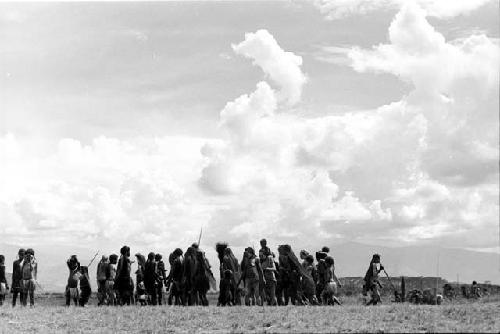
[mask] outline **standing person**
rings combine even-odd
[[[238,282],[240,282],[241,275],[242,275],[240,266],[230,247],[228,247],[224,250],[224,254],[222,262],[222,267],[224,271],[229,270],[232,272],[232,276],[233,282],[231,285],[232,291],[231,291],[233,299],[233,305],[241,305],[241,293],[242,289],[239,286]]]
[[[309,305],[318,305],[318,301],[316,295],[316,288],[315,281],[317,280],[317,276],[316,269],[314,265],[314,259],[312,255],[308,254],[304,256],[304,260],[302,264],[306,271],[312,279],[308,279],[304,277],[302,279],[302,290],[305,298],[306,298]]]
[[[259,251],[259,258],[261,262],[264,262],[268,256],[268,254],[270,254],[272,253],[270,248],[267,245],[267,240],[265,239],[261,239],[260,242],[261,248]]]
[[[267,254],[271,254],[271,250],[267,245],[267,240],[264,238],[259,241],[261,247],[259,251],[259,259],[262,265],[267,258]],[[270,297],[266,295],[266,284],[261,280],[259,283],[259,288],[260,288],[259,292],[263,302]]]
[[[135,273],[136,274],[135,289],[135,295],[134,293],[136,303],[140,302],[142,306],[143,305],[147,302],[146,293],[144,283],[144,271],[145,267],[146,259],[143,254],[137,253],[136,252],[135,256],[137,260],[137,269]]]
[[[266,251],[264,260],[262,264],[263,273],[265,284],[265,293],[267,300],[268,305],[273,306],[277,306],[276,289],[276,285],[277,281],[275,275],[277,271],[274,260],[274,254],[271,253],[269,249]]]
[[[247,247],[244,253],[244,257],[241,264],[242,273],[242,277],[239,279],[243,279],[245,283],[245,288],[246,292],[245,297],[245,303],[247,306],[254,305],[261,305],[262,301],[259,294],[259,282],[262,281],[265,283],[263,276],[262,268],[259,260],[255,254],[254,248]]]
[[[16,302],[18,295],[21,303],[23,299],[22,278],[22,272],[21,263],[23,259],[25,254],[25,250],[21,248],[18,252],[18,259],[13,262],[12,280],[11,289],[12,294],[13,292],[12,303],[12,307],[16,307]]]
[[[316,295],[320,304],[324,304],[321,298],[321,295],[325,287],[326,283],[324,280],[326,269],[326,267],[325,260],[328,255],[329,249],[328,247],[323,247],[321,251],[316,252],[316,258],[317,262],[316,269],[317,276],[316,285]]]
[[[78,260],[76,255],[72,255],[67,261],[67,265],[69,273],[67,284],[65,291],[66,299],[66,306],[70,306],[72,299],[76,307],[78,304],[79,294],[78,287],[78,283],[81,275],[80,270],[80,263]]]
[[[145,264],[144,277],[144,282],[146,290],[148,297],[149,304],[153,305],[157,305],[156,292],[156,280],[157,264],[155,260],[155,253],[151,252],[148,254],[148,258]]]
[[[163,287],[166,286],[167,282],[167,277],[166,272],[165,265],[162,259],[162,255],[158,253],[158,254],[155,255],[155,260],[157,264],[156,271],[156,292],[158,305],[162,305],[163,295]]]
[[[169,261],[171,267],[167,284],[167,286],[171,286],[169,295],[168,300],[168,304],[171,306],[173,302],[176,305],[184,305],[183,294],[183,288],[182,284],[184,267],[182,255],[183,255],[182,249],[176,248],[169,257]]]
[[[9,288],[7,280],[5,274],[5,259],[4,255],[0,255],[0,306],[2,306],[4,302],[6,294],[7,294]]]
[[[472,283],[471,287],[471,291],[470,295],[474,298],[481,298],[481,289],[477,283],[478,282],[474,280]]]
[[[379,288],[381,288],[381,284],[379,280],[379,273],[385,268],[381,265],[380,258],[380,254],[374,254],[371,259],[370,264],[364,278],[365,283],[364,287],[364,291],[371,291],[371,300],[365,305],[375,305],[381,301],[380,292]]]
[[[123,246],[120,250],[121,257],[118,262],[115,281],[115,287],[118,292],[118,297],[120,305],[130,305],[132,300],[134,287],[133,285],[133,281],[131,277],[131,271],[130,248],[127,246]]]
[[[36,286],[37,274],[37,262],[35,258],[35,253],[32,248],[27,249],[23,260],[21,264],[22,272],[22,283],[23,293],[24,293],[22,302],[23,306],[27,306],[27,301],[28,295],[30,300],[30,306],[34,308],[34,294]]]
[[[109,263],[108,257],[106,255],[102,255],[102,257],[100,261],[97,266],[96,279],[97,279],[98,291],[98,306],[102,305],[105,303],[106,293],[105,289],[106,279],[106,269]]]
[[[232,293],[235,289],[234,288],[233,274],[231,270],[227,269],[223,271],[223,273],[220,284],[220,288],[218,302],[217,306],[232,306],[233,304],[233,297]]]
[[[117,305],[117,299],[114,285],[116,277],[117,267],[118,256],[115,254],[111,254],[109,258],[109,262],[106,268],[106,282],[105,286],[106,298],[107,305]]]
[[[81,266],[80,269],[80,285],[79,304],[82,308],[83,307],[87,304],[91,295],[91,289],[90,280],[88,272],[88,267],[86,266]]]
[[[323,305],[336,305],[334,304],[342,305],[336,296],[337,291],[337,287],[342,287],[340,282],[335,274],[334,263],[334,259],[330,256],[325,257],[326,268],[324,281],[326,282],[322,295]]]

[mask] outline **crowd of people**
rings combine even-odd
[[[261,239],[258,253],[251,247],[245,248],[241,262],[236,258],[231,248],[225,243],[216,243],[216,249],[220,265],[220,276],[218,306],[247,305],[341,305],[337,292],[341,284],[335,273],[335,262],[328,247],[323,247],[313,255],[305,250],[301,250],[298,259],[289,245],[280,245],[277,249],[277,255],[268,247],[266,239]],[[196,242],[184,251],[178,247],[168,256],[169,272],[166,267],[161,254],[150,252],[146,257],[140,253],[135,254],[136,260],[132,260],[129,246],[123,246],[120,250],[120,254],[103,255],[96,268],[97,291],[98,305],[161,305],[165,302],[170,305],[208,305],[207,291],[217,289],[214,276],[209,262]],[[12,305],[15,306],[18,294],[22,305],[27,305],[27,298],[30,297],[30,305],[34,306],[34,293],[37,282],[37,263],[32,249],[25,250],[21,249],[14,263],[11,290],[13,294]],[[86,266],[81,265],[76,255],[72,255],[67,261],[69,274],[65,291],[66,305],[87,305],[92,292],[88,269],[93,262]],[[380,302],[380,289],[379,274],[384,268],[380,262],[380,255],[374,254],[364,278],[363,294],[370,294],[371,298],[367,305],[375,305]],[[4,257],[0,255],[0,281],[1,285],[0,302],[2,303],[9,288],[5,275]],[[138,263],[133,283],[132,263]],[[167,301],[163,300],[164,291],[168,294]]]
[[[16,306],[18,296],[20,303],[26,307],[29,299],[30,306],[34,306],[35,301],[34,296],[37,283],[37,277],[38,265],[35,256],[35,251],[31,248],[25,249],[20,249],[18,252],[18,258],[13,262],[12,279],[10,290],[13,294],[12,299],[12,306]],[[0,255],[0,305],[3,305],[9,287],[5,273],[5,259],[4,255]]]
[[[342,286],[335,273],[335,262],[328,247],[324,247],[313,255],[304,250],[300,251],[300,261],[296,256],[289,245],[282,245],[277,248],[277,256],[268,248],[266,239],[261,239],[258,253],[251,247],[245,248],[241,262],[236,258],[231,248],[225,243],[216,243],[216,249],[220,265],[220,276],[218,306],[247,305],[341,305],[336,292]],[[161,254],[151,252],[146,257],[139,253],[135,254],[136,261],[130,260],[130,247],[121,247],[120,254],[103,255],[96,269],[98,305],[128,305],[132,304],[151,305],[161,305],[165,302],[170,305],[208,305],[207,292],[211,289],[216,290],[215,280],[212,269],[203,251],[194,243],[184,252],[178,247],[168,257],[170,271],[167,270]],[[81,266],[76,256],[72,255],[67,262],[69,273],[68,284],[66,290],[66,304],[85,305],[91,293],[87,266]],[[385,268],[380,264],[380,256],[375,253],[365,276],[364,294],[372,294],[368,304],[375,305],[380,302],[380,284],[378,280],[379,272]],[[135,261],[138,267],[135,273],[135,285],[132,276],[132,265]],[[164,290],[168,294],[167,301],[163,300]]]

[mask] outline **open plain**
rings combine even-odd
[[[500,301],[491,298],[478,301],[448,303],[438,306],[387,303],[374,307],[363,306],[357,298],[344,299],[344,306],[328,307],[290,306],[284,307],[175,307],[171,306],[143,307],[136,306],[120,307],[97,307],[93,305],[84,308],[60,306],[59,301],[43,300],[33,309],[27,308],[14,308],[4,305],[0,310],[0,333],[24,332],[49,333],[114,333],[118,332],[139,333],[153,333],[172,332],[235,333],[332,332],[488,332],[498,333],[500,329]]]

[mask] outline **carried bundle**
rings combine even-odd
[[[313,283],[314,283],[314,281],[312,277],[302,265],[291,248],[291,246],[289,245],[281,245],[279,246],[280,254],[281,254],[285,255],[293,265],[298,272],[300,273],[303,278],[308,280]]]

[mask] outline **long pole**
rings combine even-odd
[[[97,251],[87,267],[90,267],[93,262],[99,253],[99,251]]]
[[[202,227],[200,227],[200,232],[198,240],[198,247],[200,247],[201,240],[202,236]]]
[[[437,261],[437,266],[436,281],[436,285],[435,296],[437,299],[438,289],[439,272],[440,260],[440,252],[438,252]]]

